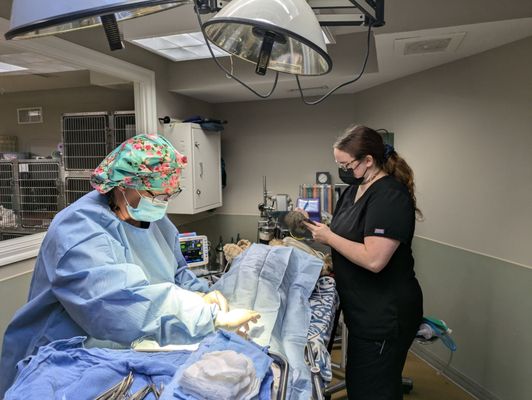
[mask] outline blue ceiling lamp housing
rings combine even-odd
[[[117,22],[159,12],[191,2],[187,0],[92,0],[56,0],[52,1],[32,0],[13,0],[10,29],[5,35],[6,40],[40,37],[103,25],[105,30],[111,50],[122,49],[123,45]]]

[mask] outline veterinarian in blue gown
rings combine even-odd
[[[87,336],[87,346],[110,347],[129,347],[132,342],[141,338],[150,338],[162,345],[173,343],[184,344],[194,342],[214,331],[215,326],[233,327],[258,317],[256,313],[246,310],[236,310],[236,318],[232,318],[224,299],[212,294],[204,295],[197,292],[208,292],[208,286],[188,269],[180,248],[176,228],[165,215],[169,199],[180,193],[179,176],[187,161],[166,139],[153,135],[139,135],[126,141],[111,153],[92,174],[91,183],[95,189],[59,213],[54,219],[41,246],[31,283],[28,303],[18,310],[5,333],[0,368],[0,399],[16,377],[16,363],[35,352],[39,347],[55,340],[77,336]]]

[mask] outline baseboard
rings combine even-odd
[[[411,351],[420,358],[439,371],[445,370],[441,373],[444,375],[450,380],[474,397],[480,400],[501,400],[501,399],[478,384],[452,367],[452,363],[448,368],[445,368],[447,363],[441,360],[432,353],[422,346],[418,344],[414,344],[411,348]]]

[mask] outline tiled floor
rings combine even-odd
[[[470,395],[431,367],[422,360],[410,352],[408,356],[404,371],[403,376],[413,379],[414,383],[413,390],[408,394],[404,394],[404,400],[476,400]],[[341,400],[348,399],[345,390],[332,395],[332,400]],[[339,351],[333,350],[333,360],[337,361]],[[333,379],[333,383],[337,382]]]

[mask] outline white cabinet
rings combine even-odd
[[[221,163],[221,139],[220,132],[204,131],[198,124],[184,123],[166,124],[163,134],[174,146],[179,152],[188,157],[188,165],[183,169],[179,184],[183,190],[178,197],[170,201],[167,213],[176,214],[193,214],[222,206]]]

